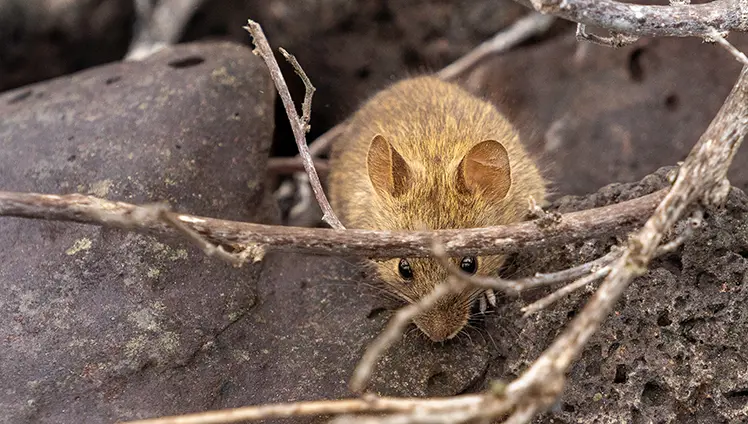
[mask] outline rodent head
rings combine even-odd
[[[515,205],[520,200],[511,198],[512,174],[508,152],[501,142],[487,139],[469,146],[453,158],[442,158],[435,151],[428,163],[406,160],[383,135],[376,135],[370,144],[367,159],[368,174],[379,201],[378,207],[372,209],[373,219],[389,221],[389,228],[414,230],[424,227],[433,229],[481,227],[519,221],[518,211],[527,211],[527,199],[522,200],[522,206]],[[402,258],[375,262],[380,277],[394,293],[411,304],[431,292],[436,285],[446,281],[449,273],[434,258]],[[483,293],[479,290],[468,289],[463,292],[450,295],[441,299],[433,308],[414,319],[415,324],[433,341],[444,341],[457,335],[468,322],[475,299]],[[455,265],[467,272],[495,276],[505,259],[501,256],[451,258]]]

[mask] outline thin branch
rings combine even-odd
[[[318,203],[323,213],[323,220],[336,230],[344,229],[331,207],[323,190],[306,142],[306,130],[303,119],[299,117],[292,98],[274,55],[260,25],[252,20],[248,20],[248,25],[244,28],[252,35],[256,48],[256,52],[262,57],[266,64],[283,103],[291,125],[299,152],[303,160],[305,170],[309,176],[311,185]],[[305,98],[311,97],[308,91]]]
[[[607,47],[618,48],[633,44],[639,39],[637,37],[621,33],[611,32],[609,37],[603,37],[590,33],[586,32],[586,25],[582,24],[577,24],[576,37],[577,41],[584,41]]]
[[[151,5],[151,0],[135,0],[137,15],[135,33],[125,60],[142,60],[169,45],[176,44],[181,36],[190,19],[205,0],[162,0],[154,9]]]
[[[157,212],[160,218],[176,229],[200,248],[208,256],[215,256],[239,268],[244,264],[246,260],[225,251],[222,246],[215,246],[189,227],[179,220],[174,213],[169,211],[166,207],[160,207]]]
[[[454,278],[448,278],[447,282],[439,284],[427,295],[421,298],[418,302],[412,303],[398,310],[385,328],[367,348],[354,371],[349,384],[351,389],[355,393],[361,393],[367,386],[378,358],[393,344],[400,339],[405,329],[414,318],[433,307],[438,300],[450,293],[457,292],[466,287],[464,283]]]
[[[268,160],[267,169],[268,173],[276,175],[286,175],[298,172],[304,172],[304,166],[303,162],[299,156],[292,157],[273,157]],[[318,174],[325,175],[329,173],[329,162],[324,159],[313,158],[313,162]]]
[[[597,270],[578,279],[531,304],[520,309],[524,312],[523,317],[527,317],[545,308],[575,291],[608,275],[611,270],[611,266],[605,266]]]
[[[311,110],[313,95],[316,89],[294,55],[291,54],[282,48],[278,49],[293,68],[304,84],[305,88],[305,96],[302,105],[302,115],[300,119],[304,129],[308,133],[310,129]]]
[[[619,258],[620,254],[615,250],[604,257],[599,259],[608,259],[606,265],[602,268],[597,267],[590,268],[591,274],[586,275],[529,305],[522,308],[524,318],[546,308],[557,301],[563,298],[595,281],[608,275],[611,269],[610,264],[613,260]],[[684,227],[680,234],[673,240],[663,245],[659,246],[655,254],[655,257],[674,251],[680,247],[683,243],[693,235],[695,229],[701,226],[703,217],[702,211],[699,209],[684,223]]]
[[[641,5],[624,3],[612,0],[514,0],[517,2],[533,9],[581,24],[593,26],[632,36],[662,36],[685,37],[691,36],[702,37],[714,29],[721,32],[730,31],[748,31],[748,3],[744,0],[717,0],[704,4],[682,5],[675,6],[667,5]]]
[[[731,54],[740,62],[745,66],[748,65],[748,58],[744,53],[739,50],[726,40],[726,34],[723,34],[716,30],[713,27],[704,40],[712,41],[717,43],[724,48]]]
[[[533,220],[505,226],[471,229],[456,229],[429,231],[378,231],[354,229],[332,231],[328,229],[275,226],[231,221],[184,214],[175,215],[177,219],[212,243],[226,247],[266,246],[268,250],[301,252],[317,254],[340,254],[343,250],[347,255],[379,258],[432,256],[433,239],[445,240],[444,246],[448,255],[503,254],[558,246],[604,235],[621,234],[644,222],[665,194],[665,189],[642,197],[604,207],[563,214],[559,223],[550,228],[540,228]],[[122,202],[116,202],[78,194],[62,195],[4,192],[0,192],[0,216],[13,216],[27,218],[69,221],[130,229],[148,233],[177,233],[160,220],[148,219],[142,207]]]
[[[133,421],[126,422],[130,424],[207,424],[230,423],[263,419],[336,414],[402,412],[409,413],[419,409],[430,411],[437,413],[454,409],[461,409],[473,407],[483,402],[483,395],[465,395],[445,398],[405,398],[367,397],[351,399],[314,401],[262,405],[158,418]]]
[[[518,291],[525,291],[548,286],[566,281],[577,279],[605,267],[617,259],[620,255],[620,251],[614,248],[611,252],[595,260],[570,268],[556,272],[550,273],[539,273],[532,277],[516,280],[514,282]]]
[[[453,80],[472,68],[481,61],[490,56],[502,53],[523,42],[535,36],[541,35],[548,31],[555,19],[554,17],[537,13],[532,13],[515,22],[509,27],[496,34],[494,37],[484,42],[464,56],[439,71],[436,76],[444,80]]]
[[[494,277],[474,275],[466,273],[449,261],[449,256],[445,253],[443,245],[437,244],[434,248],[434,256],[449,273],[473,287],[498,290],[508,294],[518,294],[524,291],[543,287],[579,278],[610,264],[620,256],[620,252],[615,248],[606,255],[594,260],[574,267],[551,273],[539,273],[533,276],[515,280],[510,280]]]
[[[676,238],[669,242],[660,246],[654,256],[660,256],[675,251],[687,240],[692,237],[695,229],[700,227],[703,223],[703,212],[701,209],[697,209],[694,213],[691,218],[688,219],[684,225],[684,229]]]

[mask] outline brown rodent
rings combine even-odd
[[[352,116],[345,132],[339,136],[332,148],[329,188],[332,207],[346,227],[382,230],[404,230],[484,227],[512,223],[526,219],[530,197],[541,203],[545,196],[545,184],[536,165],[523,148],[516,131],[495,107],[456,86],[433,77],[417,77],[401,81],[375,95]],[[448,277],[447,271],[434,258],[404,258],[374,262],[377,273],[388,289],[407,302],[415,302]],[[413,321],[433,341],[442,341],[456,336],[468,322],[474,302],[484,293],[470,288],[464,292],[443,298],[435,307]],[[504,260],[502,256],[452,258],[463,270],[483,275],[496,275]]]

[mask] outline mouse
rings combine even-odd
[[[400,80],[370,97],[351,116],[345,129],[333,143],[330,154],[328,188],[331,206],[346,228],[381,230],[408,230],[478,228],[509,224],[525,220],[530,216],[530,198],[539,204],[545,201],[547,184],[536,163],[521,143],[518,133],[508,120],[494,105],[453,83],[443,81],[433,76],[417,76]],[[446,281],[449,274],[436,258],[406,258],[368,260],[386,290],[405,302],[412,303],[431,292],[436,285]],[[452,339],[464,329],[474,314],[476,302],[484,302],[480,309],[485,309],[485,298],[495,306],[494,294],[474,287],[442,298],[429,310],[415,317],[413,322],[431,341],[440,342]],[[454,257],[449,259],[465,273],[496,277],[506,257],[500,255]]]

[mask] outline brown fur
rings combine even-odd
[[[384,230],[471,228],[506,224],[524,220],[528,210],[528,201],[531,196],[539,203],[545,198],[545,183],[532,159],[528,156],[512,126],[493,106],[458,87],[433,77],[418,77],[401,81],[376,95],[354,114],[345,132],[336,141],[332,150],[329,184],[332,207],[347,227]],[[408,258],[413,271],[413,280],[404,280],[398,273],[399,259],[375,262],[379,276],[394,293],[407,302],[414,302],[431,291],[435,285],[445,280],[448,273],[432,258]],[[470,290],[443,299],[432,310],[415,319],[417,326],[435,341],[451,338],[467,324],[472,304],[479,292]],[[478,275],[495,275],[505,259],[501,256],[478,257]],[[505,169],[508,155],[509,170]],[[462,258],[454,258],[456,265]]]

